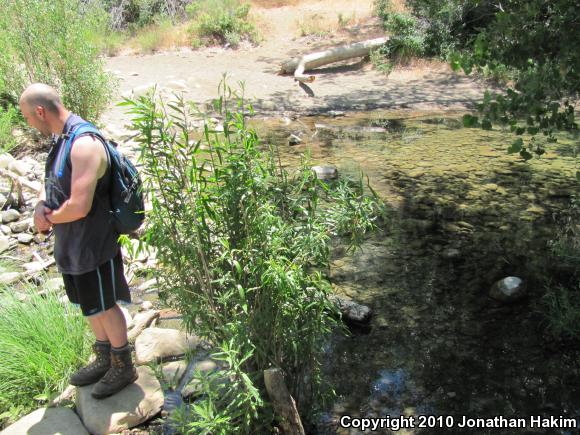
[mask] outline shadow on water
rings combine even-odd
[[[395,210],[391,223],[364,243],[363,249],[348,257],[339,246],[334,251],[330,277],[337,292],[373,307],[374,316],[370,333],[334,338],[325,369],[338,398],[323,418],[317,433],[336,433],[340,416],[377,417],[424,414],[479,418],[499,416],[525,418],[532,416],[578,417],[580,413],[580,354],[577,344],[556,342],[547,336],[538,305],[547,278],[562,282],[571,278],[550,255],[547,242],[555,237],[557,229],[552,216],[567,205],[579,186],[574,177],[574,159],[564,141],[542,159],[526,163],[504,153],[510,134],[461,129],[458,118],[420,114],[399,115],[375,113],[352,119],[309,119],[269,128],[261,137],[284,145],[290,133],[301,132],[306,142],[298,147],[284,146],[284,161],[290,166],[297,164],[299,155],[309,148],[314,164],[335,164],[343,174],[355,174],[359,168],[369,175],[371,184]],[[509,306],[495,301],[487,295],[494,282],[507,276],[520,276],[527,284],[527,298]],[[465,433],[467,429],[409,429],[397,433]],[[530,434],[574,433],[561,429],[528,429]],[[514,433],[513,429],[469,429],[470,433]],[[363,433],[342,428],[337,433]]]

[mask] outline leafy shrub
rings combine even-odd
[[[16,122],[18,111],[13,107],[10,106],[5,110],[0,107],[0,153],[9,152],[15,145],[15,141],[12,132],[14,125]]]
[[[257,42],[258,36],[256,28],[249,20],[248,16],[250,9],[250,4],[243,4],[238,0],[205,0],[199,2],[193,3],[186,8],[188,14],[194,21],[189,31],[192,35],[192,39],[201,39],[208,44],[218,43],[220,44],[229,43],[234,47],[238,45],[241,40],[248,40],[253,42]]]
[[[80,0],[62,0],[51,2],[40,0],[14,0],[0,3],[0,74],[3,78],[6,90],[16,99],[30,82],[43,82],[53,86],[60,91],[64,104],[70,109],[86,118],[95,119],[102,113],[108,104],[111,94],[111,78],[104,72],[103,63],[98,57],[97,48],[90,44],[91,34],[97,32],[102,22],[102,12],[87,6]]]
[[[22,302],[17,299],[14,293],[14,289],[8,288],[0,295],[0,360],[0,418],[14,419],[37,408],[39,403],[45,401],[54,393],[61,392],[67,386],[69,377],[88,357],[90,336],[86,323],[80,312],[67,302],[60,302],[57,292],[49,291],[42,297],[36,288],[28,287],[25,291],[26,300]]]
[[[371,60],[377,69],[384,73],[389,74],[396,63],[406,63],[412,58],[422,56],[425,52],[425,33],[423,28],[419,25],[419,21],[411,14],[404,12],[396,12],[392,7],[390,0],[376,0],[375,5],[377,13],[382,20],[385,29],[389,35],[389,40],[385,45],[374,51],[371,55]]]
[[[233,92],[223,84],[223,96],[215,103],[224,120],[220,127],[206,123],[202,140],[194,140],[189,133],[193,130],[188,106],[181,100],[167,107],[150,96],[126,102],[134,116],[133,128],[141,132],[137,140],[141,143],[143,168],[153,207],[144,241],[156,247],[159,266],[160,297],[171,306],[181,312],[187,327],[220,348],[230,370],[233,386],[221,400],[212,400],[222,394],[215,391],[195,406],[189,431],[200,434],[199,424],[207,433],[233,433],[261,433],[258,428],[271,423],[271,415],[264,403],[263,370],[272,366],[281,367],[286,374],[289,389],[303,412],[313,410],[323,396],[320,368],[323,344],[336,324],[336,309],[327,297],[331,287],[322,274],[328,268],[329,240],[333,234],[350,233],[354,244],[367,231],[375,226],[380,207],[376,200],[368,197],[361,185],[340,183],[336,190],[320,182],[306,164],[292,176],[281,168],[275,148],[259,149],[260,144],[255,132],[247,128],[244,114],[252,110],[239,98],[232,111],[227,97]]]

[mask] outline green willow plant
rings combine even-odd
[[[275,148],[261,145],[255,132],[247,127],[245,114],[253,110],[224,83],[214,107],[224,120],[221,126],[206,121],[201,139],[193,137],[192,107],[180,98],[167,105],[152,94],[123,102],[134,116],[133,129],[138,130],[145,183],[152,205],[143,241],[156,247],[160,267],[157,272],[162,300],[182,313],[187,328],[208,340],[227,356],[234,396],[226,401],[211,400],[214,395],[207,393],[191,414],[191,431],[198,433],[202,421],[225,422],[218,428],[212,426],[211,433],[252,433],[264,424],[271,424],[271,412],[264,399],[263,370],[274,365],[284,370],[289,388],[302,412],[313,409],[322,399],[324,390],[321,375],[321,355],[325,342],[337,324],[336,307],[328,299],[330,286],[324,275],[329,263],[329,241],[333,234],[349,235],[354,243],[375,225],[382,209],[376,198],[370,199],[360,185],[339,183],[334,187],[321,183],[305,162],[294,174],[283,170]],[[227,403],[237,402],[235,414]]]

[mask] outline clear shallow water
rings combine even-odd
[[[551,257],[546,243],[557,235],[558,226],[553,217],[569,204],[571,194],[580,190],[575,178],[577,137],[562,137],[543,158],[526,163],[505,152],[513,137],[509,132],[462,129],[458,114],[376,112],[337,118],[307,118],[268,123],[255,122],[261,139],[282,145],[282,161],[291,168],[299,163],[301,154],[310,150],[313,164],[334,164],[342,175],[355,176],[360,169],[368,175],[372,186],[391,207],[392,222],[367,241],[362,250],[349,257],[336,248],[330,274],[337,292],[373,307],[374,316],[370,333],[334,338],[326,363],[326,375],[338,394],[316,431],[320,433],[363,433],[354,429],[337,429],[337,421],[343,415],[374,417],[427,414],[475,417],[580,416],[580,354],[577,344],[556,341],[545,334],[538,303],[548,277],[554,282],[569,284],[573,265],[559,263]],[[528,283],[529,297],[513,306],[503,306],[486,296],[493,282],[511,274],[522,278]],[[562,429],[455,429],[403,429],[395,433],[575,433]],[[303,145],[288,146],[289,134],[303,132]]]

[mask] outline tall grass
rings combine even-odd
[[[58,293],[52,291],[40,296],[36,288],[26,287],[24,291],[26,298],[24,302],[17,300],[14,290],[6,287],[0,297],[0,420],[11,420],[34,409],[53,394],[62,391],[67,384],[70,374],[85,361],[89,353],[90,335],[85,321],[79,311],[67,302],[60,302]]]
[[[334,234],[348,234],[355,243],[365,232],[374,228],[380,209],[379,203],[361,184],[341,183],[335,188],[319,181],[306,163],[293,174],[282,169],[276,149],[261,144],[255,132],[247,127],[244,114],[253,111],[222,82],[222,92],[214,107],[225,119],[219,127],[207,122],[202,139],[194,139],[189,132],[194,131],[189,106],[182,100],[167,106],[151,96],[125,102],[135,116],[132,127],[140,132],[143,168],[153,207],[144,241],[156,247],[159,266],[160,298],[182,313],[187,327],[216,345],[231,371],[231,391],[221,400],[213,400],[219,392],[208,392],[192,410],[188,433],[255,433],[272,422],[263,386],[263,370],[272,366],[280,367],[286,372],[288,385],[302,413],[314,411],[325,395],[320,368],[322,350],[330,332],[336,327],[336,308],[328,299],[330,286],[324,275],[328,269],[329,241]]]

